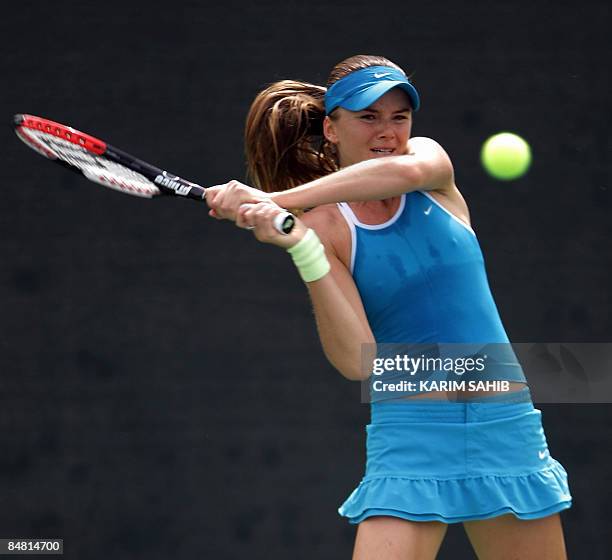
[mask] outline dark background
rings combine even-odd
[[[323,84],[334,63],[357,53],[384,54],[410,72],[423,100],[412,133],[436,138],[450,154],[486,258],[491,285],[512,341],[610,341],[611,198],[610,183],[610,14],[607,2],[308,2],[268,0],[246,5],[231,0],[217,3],[177,2],[164,4],[37,2],[4,3],[0,29],[2,45],[1,100],[3,172],[0,223],[1,340],[0,537],[61,537],[69,558],[321,558],[350,558],[355,530],[335,510],[363,476],[367,405],[359,404],[359,387],[338,375],[322,356],[305,290],[286,255],[275,247],[259,245],[249,233],[207,218],[206,208],[181,200],[142,201],[100,188],[43,160],[17,141],[9,126],[12,113],[27,112],[68,123],[204,185],[244,178],[242,128],[251,99],[267,83],[289,77]],[[570,558],[604,559],[609,556],[612,412],[609,404],[590,405],[539,405],[552,454],[567,468],[575,506],[562,514]],[[486,177],[477,159],[482,142],[491,134],[506,129],[528,139],[535,155],[531,171],[521,180],[504,184]],[[475,558],[460,525],[451,526],[439,558]]]

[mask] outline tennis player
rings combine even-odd
[[[362,344],[405,343],[417,344],[469,343],[509,343],[489,288],[481,252],[464,199],[455,184],[452,163],[443,148],[430,138],[410,136],[413,115],[419,108],[419,95],[401,68],[383,57],[358,55],[341,62],[332,71],[326,87],[286,80],[270,85],[255,98],[248,115],[245,136],[249,173],[257,189],[233,181],[208,189],[207,199],[212,217],[234,220],[239,227],[253,229],[256,239],[288,249],[308,289],[325,355],[338,371],[350,380],[363,380]],[[371,422],[367,429],[367,464],[364,478],[338,511],[358,526],[353,558],[357,560],[384,559],[434,559],[450,523],[462,522],[480,560],[558,560],[567,558],[559,512],[572,506],[565,469],[549,453],[539,410],[535,409],[521,368],[514,358],[495,371],[495,379],[508,382],[505,390],[425,390],[371,403]],[[272,222],[282,209],[305,210],[290,235],[279,235]]]

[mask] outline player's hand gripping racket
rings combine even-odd
[[[89,180],[130,195],[148,198],[164,195],[180,196],[200,201],[205,201],[206,189],[201,186],[160,169],[134,157],[90,135],[47,119],[25,114],[16,114],[14,118],[15,132],[24,143],[43,156],[68,168],[81,173]],[[287,234],[291,231],[295,223],[295,217],[286,211],[275,217],[274,226],[280,233]]]

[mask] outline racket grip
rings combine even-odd
[[[289,234],[292,230],[295,224],[295,217],[290,213],[286,212],[282,212],[275,216],[273,223],[274,227],[279,233],[284,234]]]
[[[197,185],[192,185],[186,194],[187,198],[189,198],[201,201],[205,201],[205,188],[201,187]]]

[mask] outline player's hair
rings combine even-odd
[[[258,94],[250,107],[245,126],[245,148],[249,180],[257,187],[267,192],[278,192],[308,182],[337,170],[339,166],[335,146],[326,140],[323,134],[323,121],[325,116],[324,99],[327,88],[305,82],[289,80],[282,80],[272,84]],[[327,87],[352,72],[371,66],[389,66],[403,71],[398,65],[381,56],[357,55],[341,61],[333,68],[327,81]],[[334,118],[333,111],[329,118]]]

